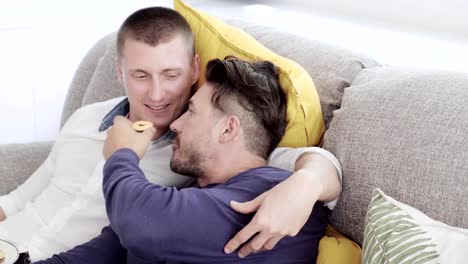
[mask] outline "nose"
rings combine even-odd
[[[163,88],[160,83],[158,78],[154,78],[153,77],[151,86],[148,92],[148,96],[152,101],[157,102],[164,100],[165,92]]]
[[[185,121],[186,113],[185,113],[180,116],[180,117],[175,120],[170,124],[170,128],[172,131],[176,133],[180,133],[183,127]]]

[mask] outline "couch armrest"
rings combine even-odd
[[[0,145],[0,195],[7,194],[25,181],[44,161],[48,157],[53,145],[53,141],[47,142],[38,142],[23,144],[8,144]]]

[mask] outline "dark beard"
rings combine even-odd
[[[200,166],[200,160],[198,156],[192,155],[190,155],[189,160],[184,162],[173,158],[172,158],[170,162],[170,167],[174,172],[187,176],[191,177],[198,178],[203,176],[203,172]]]

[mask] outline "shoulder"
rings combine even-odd
[[[118,97],[107,101],[90,104],[82,107],[75,111],[68,120],[65,125],[63,129],[68,129],[73,128],[78,125],[78,126],[82,126],[87,123],[91,124],[95,129],[97,129],[102,120],[116,105],[122,101],[126,97]]]
[[[260,167],[245,171],[232,178],[225,183],[217,186],[209,190],[209,193],[229,202],[231,200],[242,202],[250,200],[254,198],[288,178],[291,174],[291,172],[282,169],[271,167]]]
[[[263,167],[261,167],[249,170],[242,173],[242,174],[250,176],[251,177],[244,177],[249,181],[254,181],[252,182],[262,181],[279,182],[284,180],[292,174],[290,171],[275,167],[267,166]]]

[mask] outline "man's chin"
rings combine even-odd
[[[172,121],[172,113],[156,114],[146,113],[144,116],[147,122],[148,121],[152,122],[155,127],[157,128],[161,128],[168,129]]]
[[[173,157],[170,162],[170,166],[171,170],[179,174],[190,177],[197,178],[199,177],[200,172],[199,168],[194,165],[193,163],[191,164],[188,162],[183,162],[179,160],[174,158],[174,154],[173,153]]]

